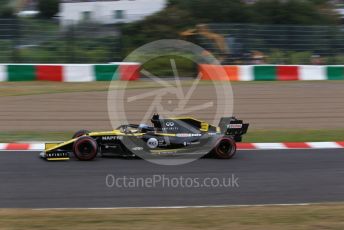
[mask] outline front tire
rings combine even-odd
[[[75,141],[73,145],[73,152],[76,158],[82,161],[88,161],[92,160],[97,156],[98,148],[97,142],[92,138],[88,136],[82,136]]]
[[[215,146],[214,150],[213,148],[213,153],[216,158],[223,159],[229,159],[233,157],[236,153],[236,151],[237,147],[235,142],[233,139],[225,137],[224,137],[220,139],[219,140]]]
[[[88,130],[80,130],[75,133],[74,134],[72,137],[72,139],[74,139],[90,133]]]

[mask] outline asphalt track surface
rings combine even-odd
[[[101,158],[91,162],[82,162],[74,160],[66,162],[47,162],[38,158],[38,152],[0,152],[0,208],[71,208],[160,206],[210,205],[265,204],[277,204],[344,201],[344,153],[342,149],[313,149],[311,150],[281,150],[259,151],[239,151],[234,160],[201,159],[189,164],[178,166],[161,166],[152,164],[143,160],[130,160],[118,158]],[[238,187],[219,187],[200,187],[196,188],[176,187],[164,187],[160,184],[150,188],[123,188],[106,186],[106,175],[112,175],[118,178],[125,176],[129,178],[150,177],[154,175],[165,175],[165,178],[204,178],[208,177],[217,178],[229,178],[234,174],[238,179]]]

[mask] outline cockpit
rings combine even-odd
[[[154,114],[151,120],[153,127],[143,123],[138,125],[139,124],[134,124],[122,125],[118,128],[121,132],[126,133],[146,133],[151,131],[173,133],[192,133],[211,132],[215,132],[217,131],[216,127],[212,126],[205,122],[189,117],[169,119],[161,119],[158,114]]]
[[[139,124],[141,125],[133,124],[129,124],[127,125],[122,125],[117,128],[119,130],[123,133],[129,134],[140,133],[145,133],[150,131],[154,131],[155,130],[154,127],[146,125],[147,124]]]

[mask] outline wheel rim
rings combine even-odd
[[[231,152],[232,146],[230,142],[223,140],[219,143],[218,149],[219,153],[223,155],[227,155]]]
[[[77,148],[79,153],[84,156],[86,156],[92,154],[94,151],[94,147],[91,143],[87,141],[86,143],[86,141],[84,142],[79,144]]]
[[[228,159],[232,157],[236,152],[236,146],[234,141],[228,138],[223,138],[218,141],[218,142],[215,149],[215,153],[219,158]]]
[[[95,158],[97,156],[98,148],[97,142],[92,138],[87,136],[83,137],[81,137],[77,139],[73,145],[73,150],[74,156],[80,160],[85,161],[91,160]]]

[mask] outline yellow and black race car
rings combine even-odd
[[[222,117],[218,126],[214,126],[202,121],[189,117],[182,117],[163,119],[156,114],[151,118],[152,126],[142,124],[138,125],[134,124],[122,125],[113,131],[99,132],[90,132],[85,130],[81,130],[75,133],[71,140],[59,143],[45,143],[45,150],[39,155],[46,160],[68,160],[72,154],[78,159],[84,161],[93,160],[97,155],[108,156],[141,157],[157,157],[172,156],[176,157],[193,155],[208,156],[212,156],[223,159],[228,159],[233,157],[236,152],[236,142],[242,141],[242,135],[247,132],[249,124],[244,123],[234,117]]]

